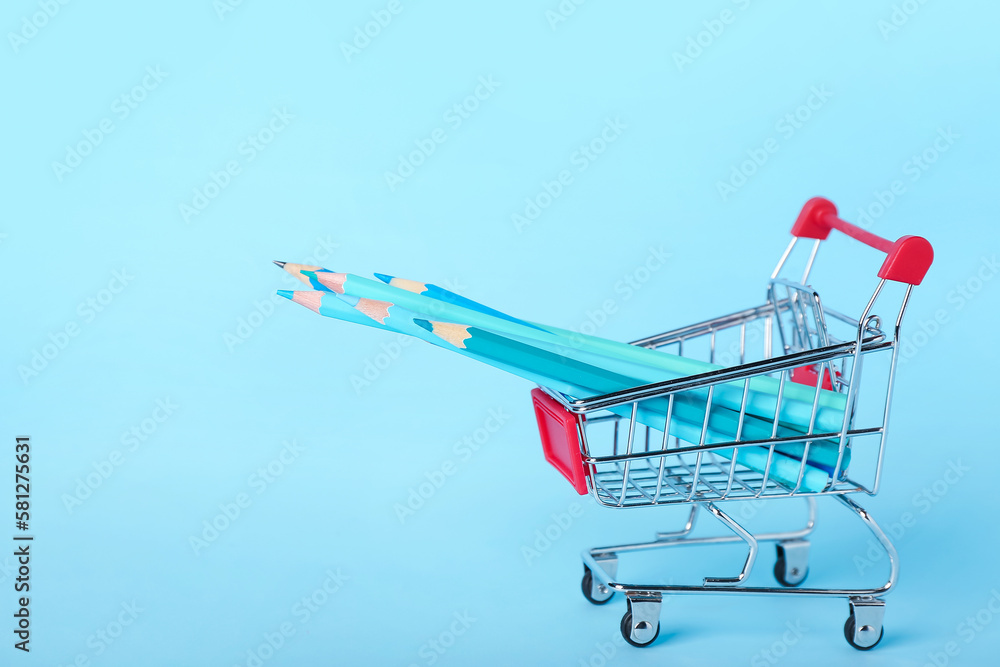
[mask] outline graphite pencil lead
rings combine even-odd
[[[279,267],[280,268],[284,268],[286,262],[278,261],[273,259],[273,263]]]

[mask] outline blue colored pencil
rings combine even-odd
[[[448,303],[486,314],[542,331],[551,333],[549,328],[514,317],[451,291],[433,284],[425,283],[374,272],[375,277],[389,285],[415,294],[427,296]]]

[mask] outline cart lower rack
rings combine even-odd
[[[792,229],[793,238],[770,278],[765,304],[632,343],[710,362],[715,370],[581,400],[540,386],[532,394],[545,456],[582,495],[588,493],[601,505],[617,509],[683,504],[691,506],[685,526],[674,532],[657,533],[651,541],[593,548],[584,552],[583,594],[592,604],[603,605],[621,592],[628,602],[620,628],[627,643],[646,647],[658,637],[660,607],[665,595],[706,593],[842,597],[850,604],[843,635],[854,648],[868,651],[883,638],[884,595],[895,587],[899,569],[897,553],[888,536],[850,494],[876,494],[881,478],[902,320],[913,286],[920,284],[934,257],[930,244],[921,237],[905,236],[892,243],[841,220],[832,202],[818,198],[808,201]],[[809,567],[810,535],[815,528],[818,497],[832,497],[866,527],[885,551],[890,571],[884,584],[874,588],[803,588]],[[886,254],[873,295],[857,320],[826,307],[807,282],[820,246],[834,228]],[[748,553],[740,571],[688,585],[627,583],[618,575],[619,555],[678,546],[703,546],[743,542]],[[752,533],[721,507],[728,502],[759,502],[775,498],[803,498],[809,514],[804,527],[784,532]],[[758,558],[761,543],[774,542],[776,555],[773,573],[779,586],[746,586]],[[761,413],[750,387],[777,387],[769,437],[748,427]],[[807,428],[785,428],[785,410],[793,392],[801,398],[804,384],[812,398]],[[890,331],[875,311],[890,282],[905,286]],[[712,425],[713,411],[724,396],[736,420],[735,437],[720,437]],[[790,280],[781,276],[801,239],[813,239],[800,280]],[[703,510],[719,521],[729,533],[707,537],[694,535],[698,516]],[[681,424],[678,406],[695,401],[703,407],[703,424]],[[661,425],[648,417],[655,407],[665,414]]]

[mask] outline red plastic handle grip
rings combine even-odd
[[[920,284],[933,262],[933,250],[931,244],[921,236],[903,236],[893,242],[871,233],[839,218],[835,205],[827,199],[817,197],[807,201],[792,228],[792,234],[799,238],[826,239],[832,229],[837,229],[848,236],[888,254],[877,275],[881,278],[916,285]]]

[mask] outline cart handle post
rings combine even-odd
[[[815,197],[806,202],[792,228],[792,233],[794,237],[825,240],[833,228],[871,247],[884,252],[887,256],[878,273],[880,278],[919,286],[933,262],[933,250],[931,245],[924,237],[907,235],[893,241],[878,236],[840,218],[835,205],[825,198]]]

